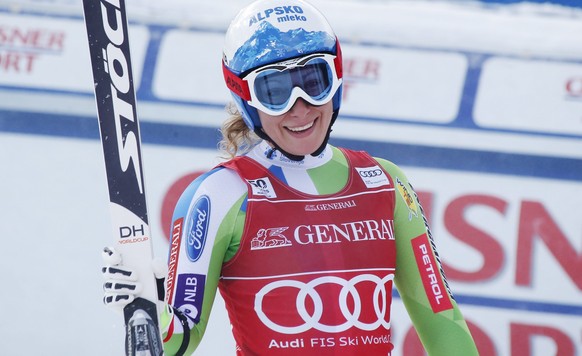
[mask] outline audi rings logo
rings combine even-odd
[[[294,280],[281,280],[270,283],[262,288],[255,297],[255,310],[260,320],[269,328],[274,331],[285,334],[297,334],[312,329],[324,332],[333,333],[343,332],[352,327],[368,331],[375,330],[382,325],[386,330],[390,329],[389,311],[390,307],[391,289],[386,287],[389,282],[393,281],[394,275],[390,274],[383,278],[370,274],[361,274],[349,280],[334,276],[326,276],[318,278],[306,283]],[[271,320],[264,311],[263,304],[265,297],[279,288],[295,288],[299,290],[296,299],[295,306],[298,314],[303,323],[298,325],[281,325]],[[315,288],[326,284],[339,285],[341,289],[338,296],[339,307],[345,321],[337,325],[329,325],[321,322],[325,302]],[[360,320],[362,316],[362,305],[373,305],[376,321],[368,322]],[[360,283],[371,283],[376,284],[373,293],[364,297],[360,295],[360,291],[356,286]],[[310,315],[307,309],[307,300],[309,296],[313,305],[313,311]],[[347,305],[351,299],[354,305],[352,311]]]
[[[377,165],[376,166],[361,168],[355,167],[355,168],[365,185],[369,188],[373,188],[388,185],[390,185],[390,181],[384,171]]]
[[[359,171],[360,176],[364,178],[368,178],[380,176],[384,173],[383,172],[382,170],[378,168],[378,169],[365,170]]]

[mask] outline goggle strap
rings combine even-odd
[[[228,69],[228,68],[223,61],[223,75],[225,79],[226,84],[229,89],[244,100],[247,101],[251,100],[250,90],[249,89],[248,82],[240,78]]]
[[[334,63],[336,71],[337,76],[338,80],[343,78],[343,76],[342,54],[339,41],[336,37],[336,55],[334,59]]]

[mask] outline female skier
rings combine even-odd
[[[390,309],[395,286],[429,355],[476,355],[477,351],[469,330],[446,282],[428,225],[416,195],[404,173],[392,162],[365,153],[332,146],[327,142],[339,111],[342,97],[342,59],[339,41],[324,16],[304,0],[259,0],[245,7],[232,22],[226,34],[222,65],[225,81],[234,99],[233,115],[223,124],[221,148],[232,157],[189,184],[176,206],[173,219],[166,301],[160,324],[164,331],[164,347],[166,355],[192,354],[203,337],[217,289],[224,298],[236,344],[236,353],[242,355],[389,355],[392,349]],[[122,307],[139,295],[139,275],[136,282],[120,281],[115,273],[107,273],[106,305]],[[116,283],[123,283],[131,288],[115,289]]]

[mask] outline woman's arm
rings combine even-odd
[[[173,315],[166,314],[162,321],[162,325],[168,325],[168,331],[164,336],[165,355],[190,354],[196,349],[204,334],[215,297],[223,262],[231,257],[238,247],[239,230],[244,221],[244,215],[241,211],[241,205],[246,198],[247,188],[237,175],[230,170],[218,168],[196,179],[184,192],[176,205],[172,221],[172,238],[169,254],[169,274],[166,300],[172,307]]]
[[[415,192],[401,169],[392,163],[384,160],[377,160],[392,177],[394,182],[396,193],[396,203],[394,220],[397,257],[395,283],[401,298],[427,353],[431,355],[444,355],[448,356],[459,355],[478,355],[477,349],[461,312],[448,286],[429,227]]]

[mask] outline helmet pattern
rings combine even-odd
[[[229,64],[229,67],[236,70],[239,74],[244,72],[267,64],[279,62],[284,60],[318,52],[325,52],[334,53],[335,49],[336,39],[326,32],[322,31],[316,31],[308,32],[301,27],[284,32],[270,23],[265,21],[259,24],[256,31],[236,52],[232,60]]]

